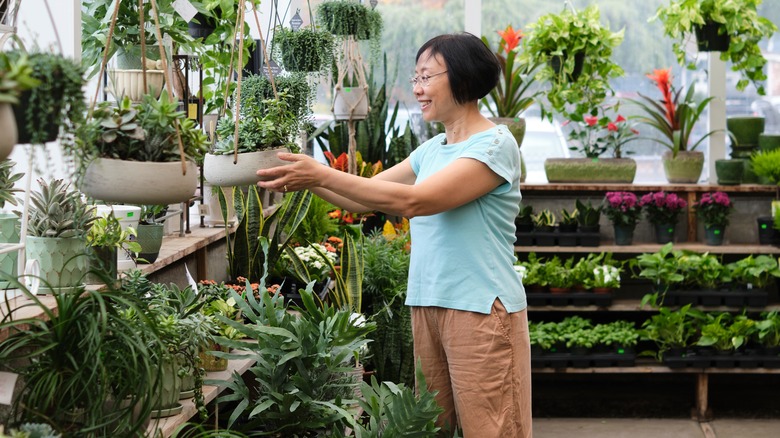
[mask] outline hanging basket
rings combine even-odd
[[[221,155],[206,154],[203,166],[205,180],[211,185],[221,187],[244,186],[256,184],[261,179],[256,175],[256,170],[270,168],[288,164],[289,162],[281,160],[276,156],[280,152],[291,152],[288,148],[281,148],[271,149],[254,152],[239,153],[235,164],[233,154]]]
[[[114,96],[117,100],[121,100],[125,96],[129,97],[133,102],[141,102],[144,95],[148,94],[153,95],[155,99],[159,98],[162,91],[165,80],[165,72],[161,70],[146,70],[146,75],[147,89],[144,91],[143,80],[143,70],[112,70],[109,74],[111,81],[111,85],[107,91]]]
[[[349,120],[365,120],[368,114],[369,108],[367,89],[362,87],[335,87],[334,94],[333,113],[336,121]]]
[[[582,74],[585,58],[585,51],[581,51],[574,54],[574,66],[571,74],[566,76],[566,80],[570,82],[576,82]],[[550,56],[549,64],[555,74],[559,76],[560,75],[567,60],[567,55],[565,52],[563,56]]]
[[[3,160],[9,156],[17,142],[17,128],[14,113],[11,104],[3,103],[0,106],[0,160]]]
[[[198,173],[196,164],[190,161],[186,163],[186,175],[183,175],[181,162],[152,162],[130,161],[102,158],[98,158],[88,165],[80,190],[87,195],[96,199],[108,202],[143,205],[164,205],[188,201],[194,194],[198,184]]]

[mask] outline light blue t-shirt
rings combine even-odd
[[[420,183],[457,159],[464,158],[477,159],[506,181],[489,193],[460,207],[434,215],[414,217],[410,222],[412,249],[406,304],[412,306],[431,306],[489,314],[494,300],[498,297],[508,312],[517,312],[526,308],[525,292],[518,275],[513,268],[516,258],[514,251],[515,233],[514,219],[519,211],[520,195],[520,158],[517,144],[506,125],[498,126],[474,135],[464,142],[444,145],[445,135],[441,134],[424,143],[410,155],[411,166],[417,176],[416,183]]]

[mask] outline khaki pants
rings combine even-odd
[[[436,400],[445,411],[439,418],[437,425],[449,430],[456,422],[462,429],[464,438],[528,438],[532,437],[530,345],[526,310],[509,314],[497,298],[489,315],[434,307],[412,307],[411,311],[415,358],[421,362],[428,389],[439,391]]]

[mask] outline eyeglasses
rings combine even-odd
[[[442,71],[442,72],[434,74],[429,75],[417,76],[410,78],[410,83],[413,89],[418,85],[424,88],[429,86],[430,78],[447,73],[447,71]]]

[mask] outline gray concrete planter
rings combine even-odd
[[[550,158],[545,160],[544,167],[548,182],[553,183],[579,183],[583,182],[598,183],[633,183],[637,166],[635,160],[628,158],[600,158],[596,159],[588,158]]]

